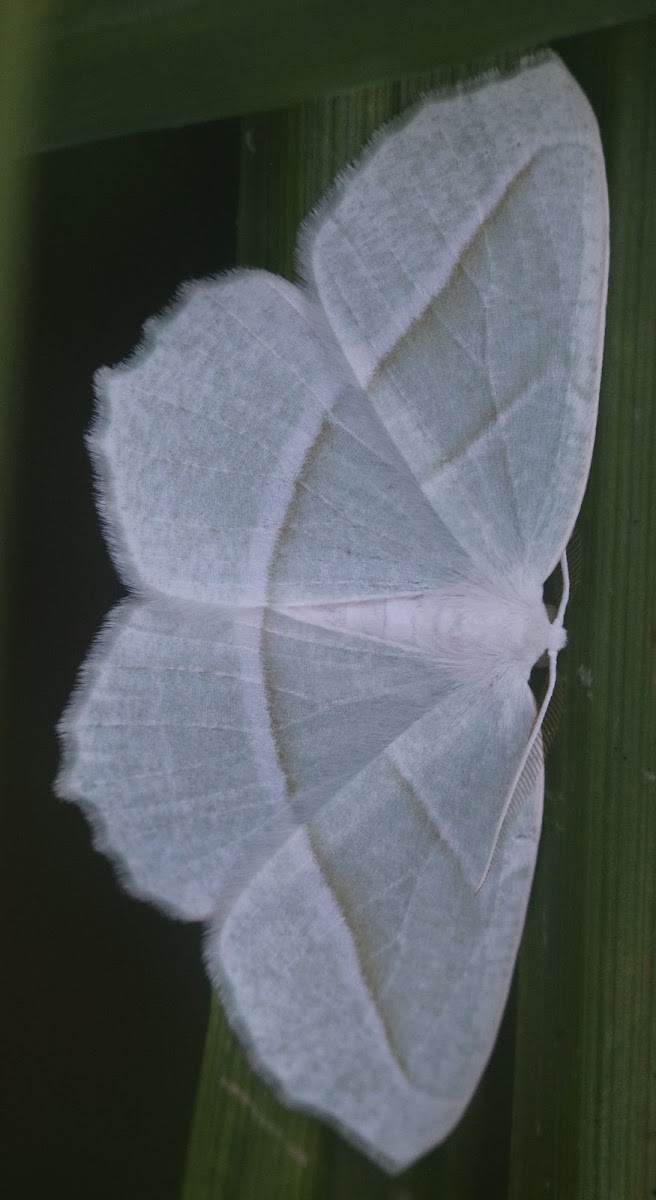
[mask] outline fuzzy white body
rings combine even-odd
[[[428,655],[464,678],[479,677],[515,664],[528,676],[533,665],[547,650],[559,651],[566,643],[566,633],[560,621],[551,622],[539,593],[525,596],[506,587],[498,591],[469,585],[465,588],[454,587],[413,595],[322,604],[281,606],[278,611],[305,622],[399,645]]]

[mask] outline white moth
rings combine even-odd
[[[582,500],[593,446],[600,374],[608,258],[607,199],[602,151],[594,115],[576,83],[555,55],[525,61],[517,72],[428,99],[377,136],[353,169],[342,175],[300,235],[301,287],[256,270],[186,286],[172,310],[148,326],[144,343],[130,363],[98,373],[99,414],[89,439],[100,480],[100,504],[115,562],[132,595],[111,615],[62,724],[66,755],[57,790],[82,804],[131,891],[183,918],[206,921],[208,971],[253,1062],[287,1102],[323,1116],[388,1170],[399,1171],[446,1136],[462,1115],[490,1054],[511,979],[535,862],[543,798],[541,716],[527,681],[533,664],[547,651],[552,682],[567,590],[553,622],[543,604],[543,583],[561,560]]]

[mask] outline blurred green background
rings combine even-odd
[[[5,0],[0,16],[0,488],[3,542],[3,879],[6,943],[1,986],[5,1004],[0,1194],[15,1200],[235,1200],[486,1199],[645,1200],[656,1195],[654,980],[656,797],[655,683],[656,679],[656,31],[656,3],[616,0],[494,4],[384,0],[227,0],[223,3],[66,0],[52,5]],[[297,222],[376,126],[420,90],[547,41],[555,44],[591,98],[604,138],[611,203],[611,277],[600,423],[590,484],[579,523],[581,563],[562,663],[564,714],[548,765],[544,836],[515,989],[489,1069],[464,1120],[446,1144],[398,1180],[390,1181],[321,1125],[283,1110],[250,1072],[213,1004],[202,968],[200,933],[122,895],[109,865],[93,851],[83,817],[50,795],[58,754],[53,730],[89,644],[120,589],[100,536],[83,436],[92,414],[92,371],[127,356],[145,319],[168,302],[178,283],[243,261],[289,273]]]

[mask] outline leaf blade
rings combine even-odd
[[[541,854],[520,959],[519,1014],[510,1197],[574,1195],[584,1200],[648,1196],[655,1184],[653,1075],[647,1066],[654,1044],[653,932],[656,910],[653,864],[656,851],[656,742],[653,721],[656,502],[652,479],[656,447],[655,261],[656,95],[651,67],[656,46],[655,21],[586,38],[568,59],[594,103],[604,140],[610,196],[611,246],[608,316],[598,431],[590,481],[579,524],[583,552],[581,585],[571,607],[569,648],[563,662],[567,709],[549,765]]]
[[[42,149],[287,105],[324,93],[385,80],[507,50],[518,50],[597,27],[634,19],[655,11],[654,0],[540,0],[529,6],[518,0],[491,7],[486,0],[446,0],[436,8],[432,0],[380,0],[374,5],[364,0],[251,0],[247,5],[238,0],[165,0],[155,7],[146,0],[119,0],[100,6],[87,0],[56,0],[44,32],[49,62],[38,131],[29,148]]]

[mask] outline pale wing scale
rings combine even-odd
[[[256,607],[270,601],[336,600],[433,587],[468,562],[416,486],[415,481],[352,377],[319,311],[298,288],[264,272],[242,272],[189,286],[170,313],[152,325],[145,344],[128,364],[98,372],[99,415],[89,439],[101,481],[101,506],[118,567],[127,583],[144,594],[154,590],[184,600]]]
[[[157,901],[175,914],[192,920],[209,918],[223,892],[241,885],[244,875],[295,827],[272,744],[257,733],[268,725],[260,664],[260,614],[237,624],[219,609],[181,611],[177,605],[127,602],[114,611],[86,666],[78,690],[60,724],[66,751],[57,784],[58,794],[82,803],[90,817],[99,846],[117,861],[131,892]]]
[[[373,640],[358,639],[261,610],[223,610],[218,607],[159,602],[128,602],[116,610],[90,659],[77,694],[61,723],[67,751],[57,785],[58,793],[87,805],[101,847],[118,861],[132,891],[190,919],[205,919],[227,904],[286,836],[454,687],[428,658]]]
[[[436,511],[483,573],[526,575],[542,584],[562,555],[582,499],[594,440],[601,360],[608,257],[607,195],[602,150],[595,118],[580,88],[554,55],[526,64],[515,74],[426,101],[415,113],[377,138],[352,173],[347,173],[309,222],[301,242],[299,261],[355,374]]]
[[[353,780],[273,857],[240,896],[224,922],[218,921],[209,937],[206,952],[209,970],[227,1005],[230,1016],[249,1047],[255,1065],[271,1077],[285,1099],[330,1119],[390,1171],[399,1171],[448,1134],[466,1107],[493,1045],[508,990],[528,898],[540,828],[543,784],[541,761],[518,809],[511,813],[484,889],[476,895],[455,854],[425,809],[420,794],[424,782],[399,773],[394,746]],[[412,729],[399,739],[411,749]]]

